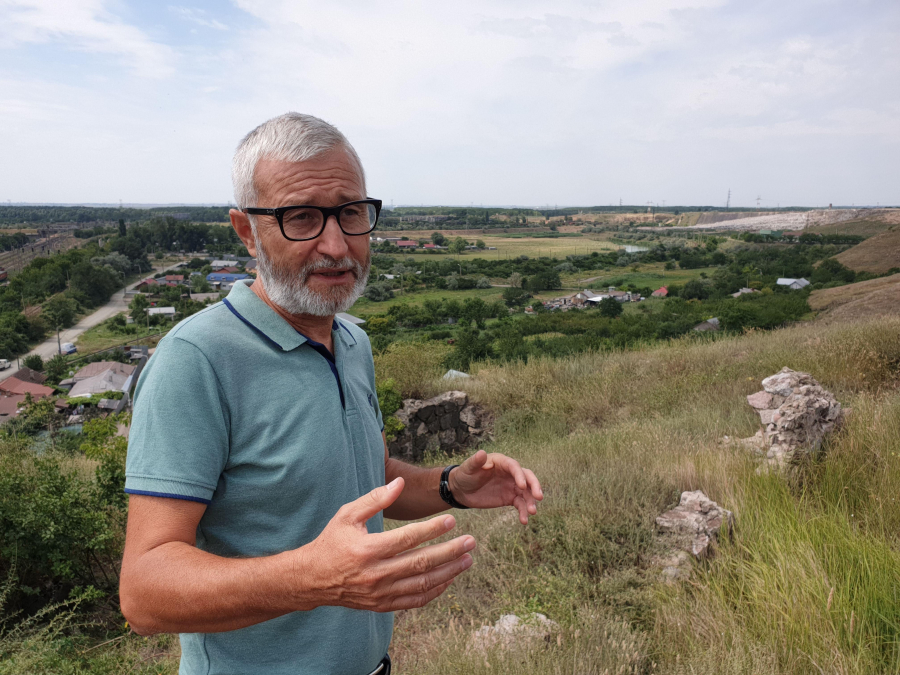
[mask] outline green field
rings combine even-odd
[[[701,278],[701,273],[711,276],[717,268],[711,267],[684,270],[680,269],[670,270],[665,270],[663,262],[652,264],[639,264],[637,272],[632,272],[630,267],[612,268],[608,271],[601,269],[561,275],[562,284],[566,288],[585,288],[596,284],[598,288],[604,285],[623,286],[629,284],[633,284],[638,287],[651,287],[654,291],[661,286],[675,284],[681,285],[693,279]],[[609,284],[614,281],[622,281],[617,284]]]
[[[76,345],[81,355],[86,354],[128,342],[132,343],[143,337],[167,330],[171,326],[150,326],[133,324],[137,330],[135,334],[125,334],[111,330],[104,322],[88,330],[76,339]]]
[[[497,259],[510,258],[526,255],[530,257],[547,257],[563,259],[568,255],[584,255],[596,251],[614,251],[622,246],[597,238],[598,235],[572,237],[546,238],[487,235],[473,235],[464,238],[474,244],[477,240],[481,240],[489,247],[496,247],[496,250],[470,251],[461,254],[461,258],[474,258]],[[414,255],[426,259],[434,255],[418,249]],[[421,237],[428,237],[427,233],[422,233]],[[405,252],[401,255],[409,255],[411,252]]]
[[[489,288],[489,289],[451,290],[423,290],[401,293],[395,290],[395,297],[389,300],[378,302],[373,302],[365,298],[360,298],[348,312],[353,315],[363,318],[370,315],[386,313],[391,306],[403,304],[412,304],[421,305],[427,300],[455,299],[461,302],[469,297],[478,297],[489,303],[501,299],[503,288]]]

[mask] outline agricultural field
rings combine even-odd
[[[516,235],[493,235],[473,233],[468,235],[459,235],[472,243],[478,240],[484,241],[487,247],[495,247],[497,250],[467,251],[461,255],[461,259],[472,258],[497,259],[512,258],[524,255],[531,257],[546,257],[564,259],[568,255],[584,255],[596,251],[609,252],[624,247],[603,239],[598,235],[584,235],[552,237],[532,237]],[[420,249],[414,252],[404,252],[396,256],[415,255],[417,260],[430,259],[433,255]],[[411,239],[428,238],[430,232],[406,233]]]
[[[632,284],[637,287],[649,287],[655,290],[661,286],[675,284],[682,285],[691,280],[700,278],[704,275],[711,276],[717,268],[711,267],[684,270],[680,269],[666,270],[663,263],[639,264],[637,271],[632,271],[631,267],[620,268],[616,267],[572,274],[561,275],[561,280],[564,288],[604,288],[608,286],[614,286],[618,287]]]
[[[434,300],[438,301],[455,299],[461,302],[470,297],[478,297],[488,303],[500,300],[503,289],[495,287],[486,289],[452,290],[439,290],[435,289],[423,290],[402,293],[395,291],[395,297],[386,301],[374,302],[362,297],[347,312],[353,315],[362,318],[376,314],[386,313],[392,306],[405,304],[420,305],[429,300]]]
[[[147,326],[143,324],[132,324],[135,334],[126,334],[112,329],[108,322],[103,322],[81,334],[78,338],[76,344],[81,355],[104,349],[127,342],[133,342],[141,338],[161,332],[166,330],[170,326]]]

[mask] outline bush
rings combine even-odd
[[[446,344],[432,341],[421,343],[408,342],[391,344],[381,353],[375,355],[376,382],[392,378],[403,397],[424,398],[433,391],[435,381],[443,372],[441,364],[450,350]]]
[[[377,282],[368,284],[363,296],[374,302],[379,302],[388,300],[394,297],[394,294],[390,287],[385,283],[381,282]]]
[[[376,391],[381,412],[383,417],[387,417],[393,414],[402,407],[403,397],[394,379],[389,378],[376,384]]]
[[[26,356],[23,362],[24,366],[38,372],[43,372],[44,368],[44,364],[43,360],[40,355],[36,354]]]
[[[100,486],[96,477],[86,476],[66,457],[58,453],[46,452],[39,456],[27,448],[19,449],[8,442],[0,442],[0,575],[7,576],[14,565],[21,583],[20,591],[12,603],[14,609],[34,609],[54,599],[66,598],[75,586],[91,586],[111,595],[116,592],[118,581],[117,565],[121,555],[125,518],[123,499],[111,503],[109,486]],[[124,469],[124,454],[114,460]],[[120,493],[125,485],[116,483],[115,491]]]

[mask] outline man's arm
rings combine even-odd
[[[465,536],[421,548],[416,547],[448,532],[456,523],[450,515],[408,525],[385,533],[368,534],[365,522],[395,502],[404,489],[404,480],[395,480],[342,507],[313,542],[294,550],[267,557],[243,559],[223,558],[195,548],[195,532],[206,505],[176,499],[131,495],[120,594],[123,613],[136,632],[145,635],[164,632],[219,632],[239,629],[295,611],[310,610],[325,604],[375,611],[390,611],[423,606],[441,594],[456,576],[472,565],[473,536]]]
[[[533,472],[520,466],[518,462],[502,454],[479,451],[450,472],[449,480],[451,491],[458,502],[471,508],[495,508],[505,506],[513,506],[518,510],[521,524],[527,524],[529,515],[536,515],[536,502],[543,499],[542,487]],[[412,520],[426,517],[450,508],[440,497],[439,486],[442,467],[426,469],[410,465],[389,456],[385,437],[385,468],[386,482],[402,476],[407,486],[400,498],[384,511],[386,517],[401,520]]]

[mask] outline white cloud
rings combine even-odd
[[[169,10],[183,19],[201,26],[218,30],[229,30],[228,26],[214,18],[210,18],[208,14],[205,10],[180,6],[169,6]]]
[[[102,0],[66,4],[65,19],[47,3],[0,2],[0,48],[53,45],[112,54],[134,72],[165,75],[137,82],[123,74],[93,72],[82,85],[52,85],[0,65],[7,78],[0,107],[0,134],[19,133],[14,143],[33,148],[15,169],[0,166],[0,185],[35,193],[70,189],[66,199],[146,201],[228,201],[228,160],[237,140],[259,122],[290,109],[313,113],[337,124],[360,150],[375,195],[399,203],[605,203],[618,202],[719,203],[730,186],[754,205],[757,192],[785,203],[900,202],[893,168],[900,143],[900,93],[894,84],[900,80],[900,4],[799,0],[772,13],[764,6],[727,0],[555,1],[462,0],[456,3],[263,0],[239,0],[215,15],[189,6],[161,5],[158,15],[183,36],[185,23],[197,31],[186,45],[161,44],[116,16]],[[53,128],[54,152],[41,155],[47,126]],[[55,171],[45,186],[26,178]],[[155,40],[167,39],[165,26],[153,25]],[[84,163],[73,181],[65,178],[80,161]],[[84,147],[94,139],[94,151],[87,158]],[[129,171],[117,164],[124,155]]]
[[[124,23],[109,10],[104,0],[67,0],[60,2],[53,0],[1,0],[0,5],[0,48],[10,49],[23,44],[47,44],[57,41],[77,50],[89,53],[117,55],[135,73],[142,77],[157,78],[165,77],[173,73],[173,52],[169,47],[152,41],[138,28]]]

